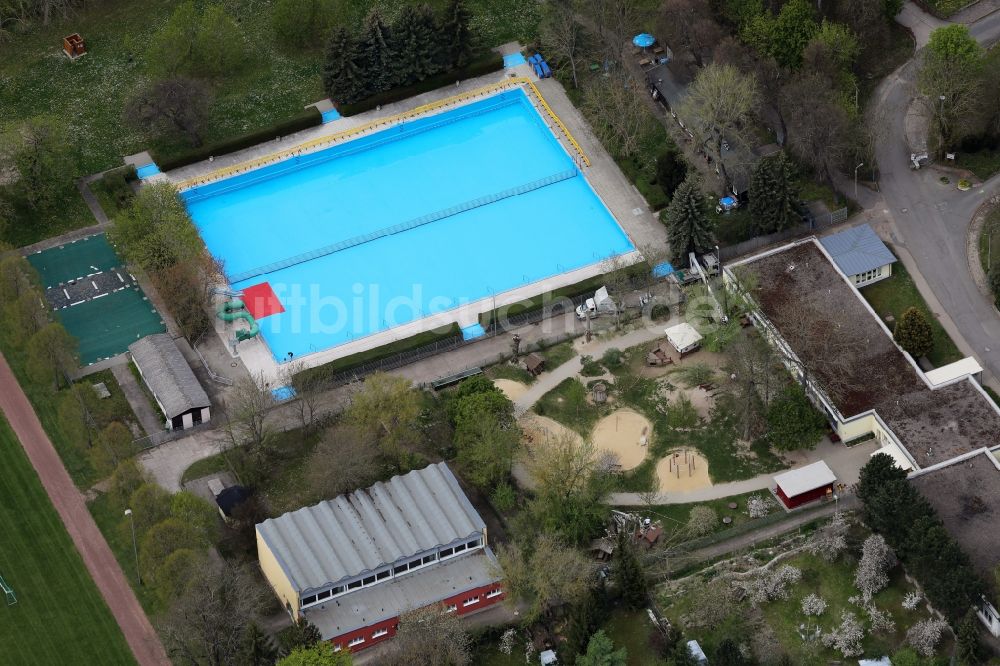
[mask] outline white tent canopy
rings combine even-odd
[[[665,332],[669,342],[679,353],[685,353],[698,347],[703,337],[688,323],[684,322],[666,329]]]
[[[777,475],[772,479],[788,498],[792,498],[802,494],[836,482],[836,477],[823,460],[818,462]]]

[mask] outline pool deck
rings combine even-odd
[[[639,192],[627,179],[593,133],[581,114],[571,102],[561,84],[554,79],[538,80],[527,65],[520,66],[465,81],[357,115],[340,119],[213,160],[186,166],[157,177],[176,183],[207,175],[221,168],[264,157],[304,142],[341,132],[424,105],[499,82],[512,75],[529,77],[533,80],[549,105],[576,139],[592,164],[582,171],[591,187],[608,208],[636,248],[653,247],[663,249],[667,244],[666,232]],[[455,322],[464,327],[478,322],[478,315],[495,307],[491,297],[295,359],[306,367],[312,367]],[[497,295],[494,303],[497,307],[529,298],[606,272],[599,263],[531,283]],[[261,337],[238,344],[238,354],[251,373],[260,374],[272,381],[280,381],[282,369]],[[215,319],[217,331],[224,342],[231,338],[232,329]],[[573,147],[555,130],[555,136],[570,155],[574,155]],[[621,258],[631,263],[640,259],[639,252],[633,252]]]

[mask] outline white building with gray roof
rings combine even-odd
[[[211,402],[191,368],[169,334],[161,333],[147,336],[129,345],[128,350],[141,376],[166,420],[165,426],[169,430],[185,429],[210,420]]]
[[[258,553],[262,571],[292,618],[304,617],[319,628],[325,640],[331,640],[337,647],[359,650],[393,636],[401,613],[439,603],[460,616],[493,605],[504,597],[497,575],[496,560],[487,543],[487,526],[460,487],[446,463],[439,463],[257,524],[256,528]]]
[[[877,235],[870,225],[864,224],[818,239],[820,243],[833,260],[836,265],[852,282],[857,287],[868,285],[891,276],[892,272],[892,264],[898,261],[885,244]]]

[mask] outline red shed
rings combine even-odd
[[[811,501],[815,501],[832,492],[836,477],[824,461],[820,461],[800,468],[791,470],[775,476],[776,494],[786,507],[795,508]]]

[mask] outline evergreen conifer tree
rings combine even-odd
[[[446,70],[463,68],[471,61],[473,52],[473,42],[470,24],[471,14],[465,4],[464,0],[449,0],[439,25],[440,43]]]
[[[437,56],[438,47],[436,43],[437,34],[434,15],[427,4],[414,5],[407,4],[402,7],[392,30],[393,38],[397,53],[405,54],[405,58],[400,58],[400,68],[399,77],[401,85],[407,85],[424,79],[441,71]]]
[[[331,99],[340,104],[350,104],[370,94],[371,90],[367,86],[367,68],[363,67],[363,62],[360,44],[353,34],[346,27],[338,27],[332,34],[327,47],[323,76],[324,86]]]
[[[614,559],[613,575],[617,580],[622,600],[629,608],[635,609],[644,608],[648,602],[647,580],[631,539],[631,535],[622,530],[618,535],[618,539],[614,553]]]
[[[976,666],[982,662],[984,650],[979,635],[979,623],[974,610],[969,609],[957,629],[956,636],[956,656],[961,666]]]
[[[373,94],[393,88],[400,83],[399,59],[395,57],[396,45],[393,41],[393,37],[378,8],[374,6],[366,16],[364,38],[361,46],[363,53],[364,67],[368,75],[367,79]]]
[[[703,197],[699,189],[695,174],[691,173],[677,188],[669,205],[664,214],[664,221],[666,225],[672,258],[676,261],[684,260],[690,251],[701,252],[711,249],[713,245],[713,231],[712,226],[706,215]]]
[[[749,207],[757,233],[766,234],[790,228],[800,220],[796,207],[799,189],[795,186],[793,166],[783,152],[776,156],[763,159],[756,165],[752,175],[749,196]]]
[[[270,638],[257,623],[251,622],[245,629],[243,646],[240,655],[240,663],[246,666],[273,666],[277,658],[277,650]]]

